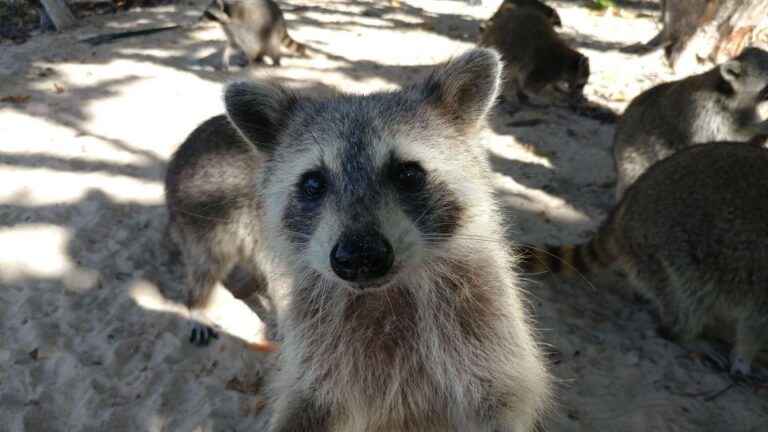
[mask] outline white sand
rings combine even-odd
[[[258,340],[263,329],[255,314],[222,288],[217,294],[216,322],[223,327],[221,339],[205,350],[187,345],[183,269],[161,244],[165,218],[162,187],[164,164],[183,138],[203,119],[222,112],[221,84],[235,78],[272,76],[297,89],[367,91],[396,87],[426,74],[429,66],[473,45],[478,18],[490,16],[498,1],[476,8],[451,0],[406,0],[396,10],[383,0],[282,2],[287,7],[301,5],[310,8],[287,15],[292,36],[314,48],[311,58],[286,57],[282,68],[258,66],[226,74],[209,70],[222,48],[223,34],[213,23],[92,48],[74,41],[107,31],[194,21],[206,0],[194,0],[192,6],[166,7],[87,18],[78,28],[61,34],[42,34],[21,45],[0,44],[0,96],[30,95],[27,104],[0,103],[0,356],[0,431],[60,431],[196,431],[263,430],[266,419],[257,385],[270,355],[248,349],[245,342]],[[768,395],[740,385],[709,402],[704,397],[729,385],[729,379],[680,356],[684,350],[655,335],[655,323],[646,306],[619,294],[627,282],[616,276],[594,279],[595,290],[580,280],[548,280],[528,286],[544,340],[562,354],[553,371],[561,381],[557,408],[548,422],[549,431],[768,431]],[[517,225],[517,239],[528,242],[563,242],[586,238],[611,205],[613,172],[609,151],[613,127],[557,109],[527,110],[511,116],[502,107],[493,122],[492,158],[499,195]],[[572,2],[557,2],[567,33],[591,59],[593,74],[587,90],[591,100],[622,110],[628,97],[671,75],[657,53],[644,57],[626,57],[614,48],[653,37],[657,28],[649,18],[597,17]],[[509,127],[508,122],[538,118],[544,122],[530,127]],[[245,385],[244,391],[226,389],[233,376]]]

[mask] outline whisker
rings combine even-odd
[[[555,259],[564,264],[571,269],[574,273],[578,275],[582,281],[586,283],[589,287],[596,291],[597,289],[586,277],[573,266],[561,258],[554,254],[540,248],[534,246],[528,245],[516,245],[517,248],[522,249],[528,249],[536,251],[541,252]],[[539,259],[540,262],[546,266],[545,262],[539,258],[537,258],[535,254],[531,254],[535,258]]]
[[[183,209],[176,207],[172,207],[174,210],[187,215],[197,217],[202,219],[226,223],[231,224],[241,224],[255,227],[259,227],[259,225],[255,223],[246,221],[240,221],[227,219],[217,218],[199,214],[194,212]],[[311,238],[311,236],[303,233],[286,230],[287,233],[301,237],[307,238]]]

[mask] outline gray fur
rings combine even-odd
[[[295,52],[303,54],[305,49],[303,45],[296,42],[288,35],[284,18],[282,12],[277,4],[271,0],[214,0],[204,13],[204,17],[211,19],[220,23],[228,39],[228,43],[225,47],[222,60],[222,70],[228,68],[233,50],[241,50],[245,55],[248,62],[260,61],[265,55],[271,58],[274,65],[280,65],[281,47],[283,45]]]
[[[255,202],[251,199],[253,184],[252,173],[260,167],[260,161],[253,147],[241,138],[225,116],[217,116],[206,121],[191,134],[171,159],[166,175],[166,199],[170,218],[168,233],[179,249],[186,265],[188,289],[186,302],[192,314],[192,341],[201,345],[207,344],[207,332],[202,325],[208,323],[205,314],[215,284],[224,280],[230,271],[240,262],[242,269],[258,280],[264,280],[261,271],[252,258],[255,252],[258,227],[258,220],[250,220],[245,216],[255,211]]]
[[[736,344],[731,355],[733,373],[748,374],[751,360],[768,338],[768,234],[768,151],[759,146],[740,143],[712,143],[690,147],[654,165],[631,186],[593,242],[602,256],[618,260],[638,289],[654,302],[664,330],[684,343],[691,343],[709,326],[734,326]]]
[[[167,191],[173,230],[179,234],[188,263],[219,270],[232,264],[208,261],[213,249],[226,259],[257,264],[268,280],[268,290],[278,313],[278,331],[283,339],[271,387],[272,431],[530,431],[547,405],[550,380],[531,334],[512,266],[514,262],[503,242],[477,239],[503,239],[484,148],[478,143],[487,115],[497,95],[501,65],[494,50],[475,49],[436,69],[426,82],[395,92],[356,96],[340,95],[322,99],[295,96],[267,83],[236,83],[228,86],[225,97],[230,122],[219,116],[200,126],[182,146],[169,167]],[[343,231],[364,225],[389,239],[396,257],[390,273],[366,287],[338,278],[330,267],[329,252]],[[426,173],[426,184],[418,192],[401,190],[392,170],[404,163],[419,164]],[[301,186],[307,172],[322,172],[327,183],[323,198],[309,201]],[[205,211],[206,221],[188,219],[179,206]],[[302,218],[301,233],[290,229]],[[190,290],[201,290],[193,276]]]
[[[590,70],[588,58],[572,48],[558,34],[553,28],[552,19],[537,9],[529,7],[514,7],[500,10],[489,22],[487,28],[480,37],[479,45],[495,48],[500,52],[505,63],[504,76],[507,90],[521,100],[527,100],[530,95],[551,102],[564,102],[575,105],[583,99],[583,89],[589,78]]]
[[[768,52],[755,48],[747,48],[737,57],[702,74],[656,86],[642,93],[632,101],[621,118],[614,138],[613,153],[617,174],[616,197],[620,198],[628,186],[654,163],[682,149],[695,144],[714,141],[750,141],[759,131],[755,125],[759,122],[758,105],[768,98]]]

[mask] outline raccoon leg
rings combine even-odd
[[[279,43],[272,42],[269,46],[266,53],[272,60],[273,66],[280,66],[281,48]]]
[[[240,49],[231,42],[227,42],[224,46],[224,50],[221,54],[221,70],[225,72],[229,70],[229,64],[232,60],[232,53]]]
[[[270,429],[271,432],[323,432],[329,430],[328,417],[327,413],[319,407],[312,398],[305,394],[296,393],[282,396],[275,402],[275,407]]]
[[[220,70],[223,71],[228,71],[233,50],[232,44],[229,42],[227,42],[224,48],[222,55]]]
[[[731,375],[736,376],[748,377],[750,373],[752,359],[757,354],[768,339],[768,323],[751,321],[745,318],[740,320],[737,327],[736,343],[730,355],[731,366],[730,371]]]
[[[190,335],[189,342],[199,346],[207,346],[212,339],[217,339],[218,335],[214,329],[205,323],[209,322],[206,317],[205,310],[209,303],[215,284],[223,278],[233,266],[233,260],[220,256],[216,256],[204,247],[197,247],[185,248],[185,261],[187,268],[188,287],[186,303],[190,311]]]

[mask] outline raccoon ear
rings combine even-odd
[[[559,15],[556,11],[555,9],[550,8],[551,12],[549,16],[550,19],[554,27],[562,27],[562,23],[561,19]]]
[[[500,88],[500,78],[502,67],[500,56],[495,50],[486,48],[475,48],[451,60],[445,65],[438,67],[429,78],[426,84],[430,99],[434,98],[439,107],[453,119],[457,120],[463,127],[473,127],[484,118],[497,99]]]
[[[727,82],[731,83],[737,80],[746,72],[744,66],[739,61],[735,60],[730,60],[720,65],[720,72],[722,76]]]
[[[588,75],[590,74],[590,67],[589,58],[585,56],[582,56],[579,58],[577,70]]]
[[[277,135],[292,100],[292,96],[280,86],[265,83],[249,81],[240,81],[229,84],[225,89],[224,100],[227,114],[229,118],[244,138],[251,143],[260,151],[270,153],[277,145]]]

